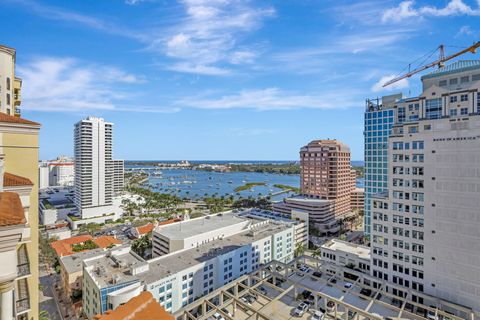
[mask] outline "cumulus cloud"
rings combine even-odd
[[[252,63],[258,53],[251,48],[240,47],[242,37],[259,28],[265,18],[272,16],[275,12],[273,8],[260,8],[254,7],[247,1],[213,0],[209,1],[197,0],[181,0],[184,9],[185,17],[178,23],[166,31],[167,36],[152,40],[149,49],[163,53],[174,61],[167,68],[178,72],[211,75],[222,75],[229,74],[233,65]]]
[[[374,84],[371,89],[373,92],[388,91],[399,90],[404,89],[409,87],[409,83],[407,78],[403,79],[392,84],[386,87],[382,87],[386,82],[391,80],[395,78],[397,76],[393,75],[386,75],[379,79],[379,81]]]
[[[411,0],[401,1],[397,7],[391,8],[384,10],[382,17],[382,22],[397,22],[411,18],[416,17],[420,18],[430,16],[438,17],[468,15],[471,16],[476,16],[480,15],[480,2],[478,2],[476,9],[467,4],[462,0],[450,0],[445,7],[427,6],[423,6],[415,8],[415,1]]]

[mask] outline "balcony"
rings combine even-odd
[[[22,244],[18,250],[17,253],[17,271],[18,277],[20,277],[27,276],[31,274],[30,269],[30,265],[28,256],[28,252],[25,244]]]
[[[26,278],[17,280],[16,301],[16,307],[17,315],[26,312],[30,310],[30,301],[28,289],[28,284]]]

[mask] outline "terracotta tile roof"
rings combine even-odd
[[[181,221],[183,220],[179,218],[175,218],[175,219],[166,220],[161,222],[158,224],[159,226],[162,225],[166,225],[177,222]]]
[[[31,180],[27,178],[16,175],[6,172],[4,174],[4,181],[3,183],[4,187],[8,187],[25,186],[32,186],[33,184]]]
[[[93,239],[94,242],[98,247],[102,248],[106,248],[113,244],[113,245],[117,245],[122,243],[121,241],[112,236],[103,236]]]
[[[0,226],[8,226],[24,224],[26,223],[23,207],[20,198],[18,194],[13,192],[0,192]]]
[[[73,254],[72,246],[75,244],[79,244],[84,242],[88,240],[92,240],[92,236],[90,235],[81,235],[79,236],[73,237],[61,240],[55,241],[51,243],[51,246],[56,252],[59,257],[66,256]]]
[[[154,225],[153,223],[149,223],[143,226],[140,226],[136,228],[139,235],[143,235],[148,233],[152,231],[154,227]]]
[[[0,113],[0,122],[12,123],[23,124],[39,126],[40,125],[39,123],[28,120],[19,117],[11,116],[13,115],[8,115],[4,113]]]
[[[172,315],[165,311],[155,300],[150,292],[144,291],[139,295],[131,299],[126,303],[118,307],[114,310],[107,311],[105,314],[94,316],[93,320],[171,320],[175,319]]]

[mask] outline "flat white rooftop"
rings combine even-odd
[[[180,240],[192,237],[196,235],[213,231],[235,225],[239,224],[243,224],[247,225],[249,221],[257,220],[249,217],[239,217],[229,212],[225,213],[217,214],[174,223],[167,225],[157,227],[154,231],[170,239]]]
[[[356,255],[363,259],[369,260],[370,258],[370,248],[365,246],[360,245],[344,241],[337,239],[331,239],[323,245],[321,246],[324,248],[330,249],[330,250],[343,252]]]

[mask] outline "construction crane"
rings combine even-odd
[[[470,52],[474,54],[476,53],[476,49],[480,47],[480,41],[467,48],[449,56],[445,57],[444,45],[440,45],[438,48],[440,56],[438,60],[435,61],[420,67],[414,70],[390,80],[382,86],[385,87],[406,78],[408,78],[426,69],[436,66],[440,68],[443,67],[445,62],[452,59],[465,53]]]

